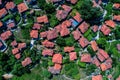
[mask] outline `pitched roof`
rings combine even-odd
[[[0,40],[0,49],[3,45],[3,44]]]
[[[54,43],[47,40],[44,40],[42,43],[43,46],[53,48],[55,44]]]
[[[7,2],[7,4],[5,6],[7,10],[15,8],[15,6],[14,2],[10,1],[12,2]]]
[[[86,38],[82,37],[78,40],[79,42],[79,43],[83,49],[84,48],[89,44],[89,42]]]
[[[41,32],[40,35],[41,38],[46,38],[47,36],[47,31],[43,32]]]
[[[52,60],[53,63],[56,63],[61,64],[62,62],[62,55],[59,53],[55,54],[54,53]]]
[[[119,9],[120,9],[120,3],[114,3],[113,6],[114,8]]]
[[[82,34],[81,33],[78,29],[72,32],[72,33],[75,40],[77,40],[82,37]]]
[[[97,53],[97,56],[100,61],[102,62],[106,59],[99,53]]]
[[[14,28],[15,26],[15,22],[10,22],[12,23],[7,24],[8,29]]]
[[[45,56],[52,56],[54,52],[52,49],[45,49],[42,51],[42,55]]]
[[[92,60],[92,63],[96,65],[97,67],[100,66],[100,62],[95,56]]]
[[[49,21],[48,22],[48,17],[46,15],[42,15],[44,16],[37,17],[37,22],[40,23],[48,23]]]
[[[75,50],[76,49],[72,46],[73,47],[66,46],[68,47],[64,47],[64,52],[71,52]]]
[[[38,30],[41,29],[42,25],[41,25],[38,23],[34,23],[33,27],[31,28],[36,29]]]
[[[16,59],[20,59],[21,56],[20,53],[16,54],[15,57]]]
[[[70,32],[68,28],[62,28],[60,32],[61,37],[62,36],[66,36],[70,34]]]
[[[111,68],[113,66],[109,63],[102,63],[100,66],[100,67],[102,71],[106,71],[106,70]]]
[[[30,57],[28,57],[23,60],[25,61],[22,61],[22,66],[24,67],[32,63],[32,61]]]
[[[14,55],[18,53],[19,51],[19,49],[18,48],[14,48],[13,50],[12,48],[12,54],[14,54]]]
[[[102,75],[95,75],[97,76],[92,76],[92,80],[102,80]]]
[[[11,35],[12,37],[12,32],[8,30],[8,31],[3,32],[0,36],[2,40],[7,40]]]
[[[119,21],[120,21],[120,15],[114,15],[113,18],[114,20]]]
[[[104,62],[109,63],[113,64],[111,63],[113,62],[111,58],[110,57]]]
[[[109,20],[105,21],[105,24],[110,27],[115,28],[116,25],[114,21],[112,20]]]
[[[50,40],[54,39],[58,37],[57,31],[54,29],[52,30],[47,31],[47,39]]]
[[[76,14],[73,18],[78,22],[81,22],[82,20],[81,16],[79,12],[76,12]]]
[[[91,55],[87,53],[83,53],[85,54],[81,54],[81,62],[91,62]]]
[[[76,52],[71,52],[70,51],[69,56],[70,61],[72,61],[76,59],[77,59],[77,55]]]
[[[30,37],[32,38],[36,38],[37,40],[38,36],[38,30],[32,30],[30,33]]]
[[[60,24],[56,26],[55,27],[54,29],[59,33],[61,30],[61,24]]]
[[[60,72],[60,70],[59,70],[54,69],[54,67],[48,67],[48,71],[52,73],[53,74],[59,74]]]
[[[62,4],[62,8],[69,13],[72,9],[70,6],[64,4],[63,6]]]
[[[119,77],[115,80],[120,80],[120,74]]]
[[[97,51],[98,49],[98,47],[96,41],[91,41],[90,44],[91,42],[91,46],[93,50],[93,51]]]
[[[18,43],[18,48],[21,49],[26,48],[26,43]]]
[[[54,66],[54,69],[57,70],[61,70],[62,67],[61,64],[57,64],[57,62]]]
[[[5,8],[1,8],[3,9],[0,9],[0,18],[6,15],[7,14],[7,10]]]
[[[104,35],[109,35],[109,34],[111,31],[109,27],[107,27],[104,23],[101,28],[101,32],[102,31]]]
[[[109,56],[107,52],[102,49],[99,49],[99,53],[106,59],[110,57]]]
[[[13,47],[17,46],[18,42],[17,44],[16,40],[15,40],[11,42],[11,46]]]
[[[76,4],[78,0],[70,0],[72,4]]]
[[[63,28],[66,27],[70,27],[71,25],[71,21],[70,20],[66,20],[62,23],[61,27]]]
[[[80,25],[78,26],[80,27],[78,27],[82,33],[84,33],[88,30],[89,26],[85,21]]]
[[[56,17],[57,19],[61,21],[62,20],[66,18],[68,14],[68,12],[63,10],[57,10]]]
[[[96,25],[95,24],[92,28],[93,31],[96,32],[97,32],[99,27]]]
[[[17,6],[19,13],[21,13],[27,11],[28,9],[27,5],[25,3],[21,3],[17,5]]]
[[[4,26],[3,25],[3,24],[0,20],[0,27]]]

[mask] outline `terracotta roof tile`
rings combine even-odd
[[[12,54],[14,54],[14,55],[18,53],[19,51],[19,49],[18,48],[14,48],[13,50],[12,48]]]
[[[54,29],[52,30],[47,31],[48,35],[47,33],[47,39],[50,40],[54,39],[58,37],[57,31]]]
[[[68,12],[63,10],[57,10],[56,16],[59,21],[60,19],[60,21],[66,18],[68,14]]]
[[[97,56],[100,61],[102,62],[106,59],[99,53],[97,53]]]
[[[112,20],[109,20],[105,21],[105,23],[106,25],[111,27],[114,28],[115,28],[116,25],[114,21]]]
[[[114,20],[119,21],[120,21],[120,15],[114,15],[113,18]]]
[[[80,31],[78,30],[76,30],[72,32],[74,39],[77,40],[81,37],[82,37],[82,35]]]
[[[28,8],[25,3],[21,3],[17,5],[17,6],[19,13],[20,13],[24,12],[28,10]]]
[[[0,40],[0,49],[3,45],[3,44]]]
[[[52,60],[53,63],[56,63],[61,64],[62,62],[62,55],[59,53],[55,54],[54,53]]]
[[[102,80],[102,75],[95,75],[97,76],[92,76],[92,80]]]
[[[71,21],[70,20],[66,20],[62,23],[61,27],[63,28],[66,27],[70,27],[71,25]]]
[[[76,59],[77,59],[77,55],[76,52],[71,52],[70,51],[69,56],[70,61],[72,61]]]
[[[120,3],[114,3],[113,6],[114,8],[119,9],[120,9]]]
[[[89,44],[89,42],[86,38],[82,37],[79,39],[79,43],[83,49],[84,48]]]
[[[73,18],[78,22],[81,22],[82,20],[81,16],[79,12],[76,12],[76,14]]]
[[[40,35],[41,38],[46,38],[47,36],[47,31],[43,32],[41,32]]]
[[[107,52],[101,49],[99,49],[99,53],[106,59],[110,57],[109,56]]]
[[[61,37],[62,36],[66,36],[70,34],[70,32],[68,28],[62,28],[60,32]]]
[[[80,26],[79,24],[79,28],[82,33],[84,33],[88,30],[89,26],[86,22],[83,22]]]
[[[100,66],[100,62],[95,56],[92,61],[92,63],[96,65],[97,67]]]
[[[34,23],[33,27],[31,28],[36,29],[38,30],[42,28],[42,27],[43,26],[38,23]]]
[[[64,47],[64,52],[71,52],[75,50],[75,48],[74,47],[70,47],[66,46],[68,47]]]
[[[37,17],[37,22],[40,23],[48,23],[49,21],[48,22],[48,17],[46,15],[42,15],[44,16]]]
[[[92,28],[93,31],[96,32],[97,32],[99,27],[96,25],[95,24]]]
[[[17,44],[16,40],[15,40],[11,42],[11,46],[13,47],[17,46],[18,42]]]
[[[20,59],[21,56],[20,53],[16,54],[15,57],[16,59]]]
[[[54,69],[57,70],[61,70],[62,67],[61,64],[57,64],[57,62],[54,66]]]
[[[62,8],[69,13],[72,9],[70,6],[66,5],[62,5]]]
[[[24,67],[32,63],[32,61],[30,57],[28,57],[23,60],[25,61],[22,61],[22,66]]]
[[[32,30],[30,33],[30,37],[32,38],[36,38],[37,40],[38,36],[38,30]]]
[[[61,24],[60,24],[56,26],[55,25],[55,30],[59,33],[61,30]]]
[[[8,29],[11,29],[15,27],[15,23],[14,22],[10,22],[12,23],[7,24]]]
[[[91,62],[91,55],[87,53],[83,53],[85,54],[81,54],[81,62]]]
[[[101,32],[102,31],[104,35],[109,35],[109,34],[111,31],[109,27],[107,27],[104,23],[101,28]]]
[[[6,40],[9,39],[10,36],[12,36],[12,32],[10,31],[7,31],[3,32],[0,36],[2,40]]]
[[[12,9],[16,8],[15,7],[15,6],[14,2],[10,1],[12,2],[7,2],[6,7],[7,10]]]
[[[0,18],[6,15],[7,14],[7,10],[5,8],[1,8],[3,9],[0,9]]]
[[[18,43],[18,47],[19,49],[23,49],[26,48],[27,44],[26,46],[26,43]]]
[[[42,51],[42,55],[45,56],[52,56],[54,52],[52,49],[45,49]]]
[[[47,40],[43,41],[42,44],[43,46],[53,48],[55,44],[54,43]]]
[[[0,27],[4,26],[3,25],[3,24],[0,20]]]
[[[115,80],[120,80],[120,74],[119,77]]]
[[[98,49],[98,47],[96,41],[91,41],[90,44],[91,42],[91,46],[93,50],[93,51],[97,51]]]

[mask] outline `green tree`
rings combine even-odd
[[[56,44],[58,44],[60,46],[66,46],[65,39],[61,37],[60,37],[56,39]]]

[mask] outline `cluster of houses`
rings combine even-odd
[[[42,49],[42,54],[44,57],[47,56],[52,56],[52,61],[54,64],[54,66],[49,66],[48,69],[52,74],[59,74],[61,69],[62,69],[62,64],[63,58],[62,54],[54,52],[54,48],[56,44],[54,40],[59,36],[64,37],[65,37],[71,34],[73,35],[74,39],[78,42],[80,46],[84,49],[89,45],[92,47],[93,51],[97,52],[96,53],[96,55],[92,58],[90,54],[86,52],[81,54],[80,57],[80,61],[82,62],[94,64],[103,71],[105,71],[111,68],[112,68],[112,60],[111,58],[105,50],[99,48],[95,40],[89,42],[83,35],[90,27],[90,25],[81,18],[81,16],[79,12],[76,12],[74,16],[73,15],[70,19],[66,19],[68,15],[71,15],[72,8],[69,6],[64,4],[60,6],[59,7],[56,12],[56,17],[61,23],[56,26],[52,29],[43,32],[39,32],[39,31],[44,25],[45,24],[49,23],[49,19],[48,19],[47,15],[40,16],[36,18],[36,21],[33,26],[31,31],[30,32],[30,37],[35,40],[43,39],[43,41],[41,42],[44,47],[43,51]],[[8,20],[5,25],[4,23],[0,21],[0,29],[3,29],[4,26],[6,26],[6,30],[0,34],[0,51],[4,50],[4,52],[7,48],[5,41],[9,39],[9,38],[13,36],[12,29],[16,28],[16,24],[14,20]],[[0,9],[0,18],[2,18],[6,15],[9,14],[8,10],[12,11],[17,8],[18,12],[21,14],[28,10],[29,9],[27,5],[25,3],[21,3],[16,6],[14,3],[15,2],[7,2],[7,5],[6,3],[5,8]],[[116,24],[115,21],[120,22],[120,15],[114,15],[112,20],[108,20],[103,23],[100,29],[101,32],[106,36],[110,34],[111,30],[110,28],[115,28]],[[22,42],[23,43],[19,43],[15,40],[14,39],[11,43],[12,49],[12,54],[16,57],[14,58],[19,59],[21,58],[21,54],[27,46],[26,43]],[[76,60],[77,58],[77,54],[75,51],[75,50],[74,46],[65,46],[64,48],[64,52],[69,54],[69,60],[72,61]],[[30,64],[32,63],[32,61],[30,57],[26,57],[21,63],[23,67],[25,67]],[[100,75],[96,75],[92,76],[92,80],[102,80],[102,75],[98,74]],[[95,25],[90,28],[94,31],[92,32],[97,32],[99,28],[99,26]],[[51,2],[57,4],[55,3],[60,3],[65,0],[48,0],[46,1]],[[118,9],[120,9],[120,5],[119,3],[115,3],[113,6],[113,8]],[[78,0],[66,0],[67,1],[73,4],[76,4]],[[99,4],[103,1],[101,0],[99,0],[99,2],[95,4]],[[74,31],[70,32],[70,28],[72,27]],[[120,49],[120,45],[117,45],[118,49],[119,51]],[[1,0],[0,3],[1,5]],[[119,80],[119,78],[117,79]]]

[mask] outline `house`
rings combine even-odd
[[[60,32],[60,36],[64,37],[65,36],[69,35],[70,33],[69,29],[65,27],[63,28],[62,28]]]
[[[84,33],[88,30],[89,26],[85,21],[83,23],[78,26],[78,27],[82,33]]]
[[[97,53],[97,57],[101,62],[105,61],[105,58],[99,53]]]
[[[32,63],[32,61],[30,57],[25,58],[22,62],[22,66],[25,67],[30,64]]]
[[[104,62],[112,64],[112,62],[113,62],[111,58],[110,57]]]
[[[71,52],[70,51],[69,56],[70,61],[72,61],[76,59],[77,59],[77,55],[76,52]]]
[[[42,51],[42,55],[45,56],[52,56],[54,52],[52,49],[45,49]]]
[[[38,17],[37,18],[37,22],[40,23],[45,23],[45,24],[49,22],[48,19],[49,18],[45,15]]]
[[[9,20],[7,23],[7,29],[14,29],[15,27],[16,26],[14,21],[13,20]]]
[[[41,38],[46,38],[47,36],[47,31],[43,32],[41,32],[40,35]]]
[[[109,63],[102,63],[100,66],[101,70],[104,71],[108,70],[108,69],[112,68],[112,65]]]
[[[92,63],[96,65],[98,68],[100,65],[100,61],[96,58],[98,57],[94,57],[92,60]]]
[[[14,2],[10,1],[11,2],[7,2],[7,4],[5,6],[7,10],[12,10],[16,7],[15,6]]]
[[[91,41],[90,43],[93,50],[93,51],[97,51],[98,50],[98,46],[96,42],[97,41]]]
[[[118,21],[120,21],[120,15],[114,15],[113,18],[113,20]]]
[[[32,29],[39,30],[42,28],[42,27],[43,26],[38,23],[34,23],[33,27],[32,28]]]
[[[62,62],[62,55],[59,53],[55,54],[54,53],[52,60],[53,63],[56,63],[61,64]]]
[[[30,33],[30,37],[36,39],[38,39],[38,30],[32,30]]]
[[[26,4],[25,3],[21,3],[17,5],[17,6],[19,13],[22,13],[28,10],[28,8]]]
[[[120,9],[120,3],[114,3],[113,6],[114,9]]]
[[[109,35],[109,34],[111,31],[109,27],[107,27],[104,23],[101,28],[101,32],[105,35]]]
[[[110,27],[113,28],[115,28],[116,25],[114,21],[112,20],[108,20],[104,22],[106,23],[105,24]]]
[[[67,27],[66,28],[71,26],[71,21],[67,20],[66,20],[62,23],[61,27],[63,28]]]
[[[81,16],[79,12],[76,12],[75,16],[73,17],[79,24],[82,20]]]
[[[65,0],[71,3],[72,4],[76,4],[78,0]]]
[[[7,10],[5,8],[1,8],[3,9],[0,9],[0,18],[4,17],[7,13]]]
[[[62,0],[47,0],[48,2],[57,3],[64,1]]]
[[[11,46],[14,47],[15,47],[19,44],[15,41],[17,40],[15,40],[11,42]]]
[[[53,28],[57,31],[58,34],[61,30],[61,24],[58,25]]]
[[[12,48],[12,54],[14,55],[18,53],[19,53],[19,49],[18,48],[14,48],[13,50]]]
[[[85,62],[90,63],[91,61],[91,55],[87,53],[83,53],[82,55],[81,53],[81,62]]]
[[[57,65],[57,69],[56,71],[56,65],[54,69],[54,67],[48,67],[48,71],[52,73],[53,74],[59,74],[60,72],[60,70],[57,70],[61,68],[60,67],[60,65]]]
[[[64,5],[61,6],[63,9],[69,13],[72,9],[70,6],[64,4]]]
[[[3,25],[3,24],[0,20],[0,29]]]
[[[117,44],[117,48],[120,52],[120,44]]]
[[[68,14],[68,12],[63,10],[57,10],[56,14],[56,18],[60,21],[66,18]]]
[[[84,48],[89,44],[89,42],[86,38],[82,37],[78,40],[79,42],[79,43],[83,49]]]
[[[26,43],[18,43],[18,49],[21,49],[19,50],[26,48],[27,44],[26,46]]]
[[[99,27],[96,25],[92,26],[92,28],[93,32],[97,32]]]
[[[56,70],[61,70],[62,67],[61,64],[59,64],[55,63],[54,68]]]
[[[42,42],[42,45],[46,47],[52,48],[56,45],[54,43],[47,40],[46,40]]]
[[[1,34],[0,33],[0,38],[4,41],[8,39],[12,36],[12,32],[8,30],[9,31],[6,31]]]
[[[115,80],[120,80],[120,74],[119,77]]]
[[[110,58],[109,57],[108,53],[102,49],[99,49],[98,52],[106,59]]]
[[[102,75],[94,75],[96,76],[92,76],[92,80],[103,80],[102,77]]]
[[[58,37],[58,34],[56,30],[55,29],[47,31],[47,38],[48,40],[52,40]]]
[[[68,47],[64,47],[64,52],[69,52],[69,53],[75,50],[76,49],[72,46],[73,47],[66,46]]]
[[[77,29],[78,30],[73,31],[72,34],[75,40],[77,40],[81,38],[82,36],[81,32]]]
[[[20,53],[17,53],[15,56],[16,59],[20,59],[21,57]]]

